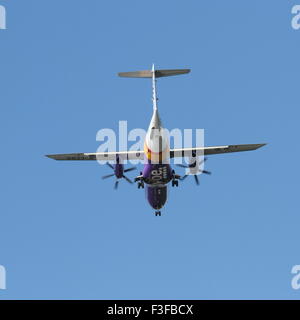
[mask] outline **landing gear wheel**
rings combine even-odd
[[[172,180],[172,187],[176,186],[177,188],[178,186],[178,180]]]
[[[138,185],[138,189],[143,188],[144,188],[144,182],[139,182]]]
[[[156,211],[155,214],[155,216],[161,216],[161,212],[160,211]]]

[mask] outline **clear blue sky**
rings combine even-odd
[[[0,299],[162,299],[300,299],[300,292],[291,288],[291,267],[300,263],[299,160],[299,78],[300,32],[291,29],[291,8],[297,1],[252,0],[202,1],[156,1],[0,0],[0,4],[6,5],[8,29],[0,32],[1,178],[0,241],[0,263],[7,269],[7,291],[0,291]],[[45,158],[44,153],[94,152],[100,144],[94,138],[100,128],[117,128],[119,120],[128,120],[129,128],[147,128],[151,115],[151,84],[146,80],[119,79],[116,72],[150,68],[153,61],[160,68],[192,68],[191,75],[161,80],[158,85],[159,104],[162,120],[167,128],[205,128],[205,144],[214,145],[269,142],[266,147],[254,152],[211,156],[205,168],[214,172],[212,176],[203,176],[198,188],[190,178],[177,189],[170,189],[170,198],[162,217],[155,217],[144,196],[144,192],[123,182],[117,193],[113,189],[113,180],[102,181],[100,177],[110,171],[94,162],[58,162]]]

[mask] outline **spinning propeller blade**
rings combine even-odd
[[[108,167],[115,171],[115,173],[110,174],[103,176],[102,175],[102,179],[106,179],[115,176],[117,177],[117,180],[116,180],[114,185],[114,189],[118,189],[119,181],[119,177],[120,179],[119,173],[116,173],[115,168],[114,166],[109,163],[106,163]],[[133,184],[133,183],[128,177],[123,174],[122,176],[128,183]],[[124,171],[122,170],[121,172],[128,172],[132,171],[136,169],[136,167],[132,167],[132,168],[125,169]]]
[[[106,179],[111,177],[115,175],[116,174],[110,174],[108,175],[102,176],[102,179]]]
[[[131,168],[125,169],[124,172],[129,172],[137,169],[135,168],[137,167],[133,167]]]
[[[190,175],[190,176],[194,176],[195,181],[196,185],[198,185],[200,184],[199,179],[197,174],[187,174],[186,174],[179,179],[182,181],[188,177]],[[194,168],[196,165],[196,160],[195,162],[188,164],[190,165],[177,164],[178,167],[186,168]],[[203,173],[206,174],[211,175],[211,172],[206,170],[199,170],[199,173]],[[204,162],[208,159],[207,158],[203,158],[199,163],[199,166]]]
[[[114,169],[114,168],[111,164],[107,162],[106,165],[107,163],[107,167],[108,165],[113,171]]]
[[[123,174],[123,178],[128,182],[131,184],[133,184],[133,183],[129,178],[124,175]]]

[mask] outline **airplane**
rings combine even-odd
[[[155,211],[155,216],[161,216],[161,210],[167,202],[168,188],[169,182],[174,187],[178,187],[178,181],[183,180],[189,175],[194,176],[196,184],[199,185],[198,174],[211,174],[211,172],[199,169],[207,157],[200,159],[199,155],[207,156],[208,155],[247,151],[254,150],[263,147],[266,143],[254,144],[248,144],[217,146],[170,149],[169,144],[169,138],[165,133],[158,111],[156,88],[157,78],[186,74],[190,72],[190,69],[158,69],[157,71],[153,65],[151,70],[124,72],[117,74],[121,77],[136,78],[152,78],[152,92],[153,112],[149,127],[144,140],[144,150],[134,151],[101,152],[91,153],[52,154],[45,156],[52,159],[59,160],[98,160],[105,161],[114,172],[103,177],[104,179],[114,176],[116,177],[115,188],[116,189],[120,180],[124,178],[128,183],[133,183],[124,173],[134,170],[135,168],[124,169],[124,160],[134,160],[143,159],[144,163],[143,169],[140,173],[134,180],[138,187],[146,190],[146,197],[150,205]],[[170,164],[170,159],[178,157],[189,157],[189,165],[179,165],[188,171],[183,177],[175,173]],[[113,165],[109,163],[113,161]]]

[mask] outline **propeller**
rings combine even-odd
[[[185,169],[194,168],[196,167],[196,159],[194,162],[189,164],[190,165],[177,164],[178,167],[187,168]],[[195,181],[196,185],[199,185],[199,179],[197,174],[193,174]],[[206,174],[211,175],[211,172],[206,170],[200,170],[197,172]],[[192,174],[186,174],[179,179],[182,181]],[[204,158],[200,163],[199,161],[199,166],[208,159],[206,158]]]
[[[107,163],[107,166],[113,170],[114,170],[114,173],[102,176],[102,179],[106,179],[114,176],[118,179],[115,181],[114,188],[115,190],[118,189],[119,181],[122,178],[124,178],[128,183],[133,184],[133,180],[132,182],[128,177],[124,175],[125,172],[129,172],[135,170],[136,168],[137,167],[132,167],[124,170],[123,164],[120,164],[118,163],[114,166],[109,163]]]

